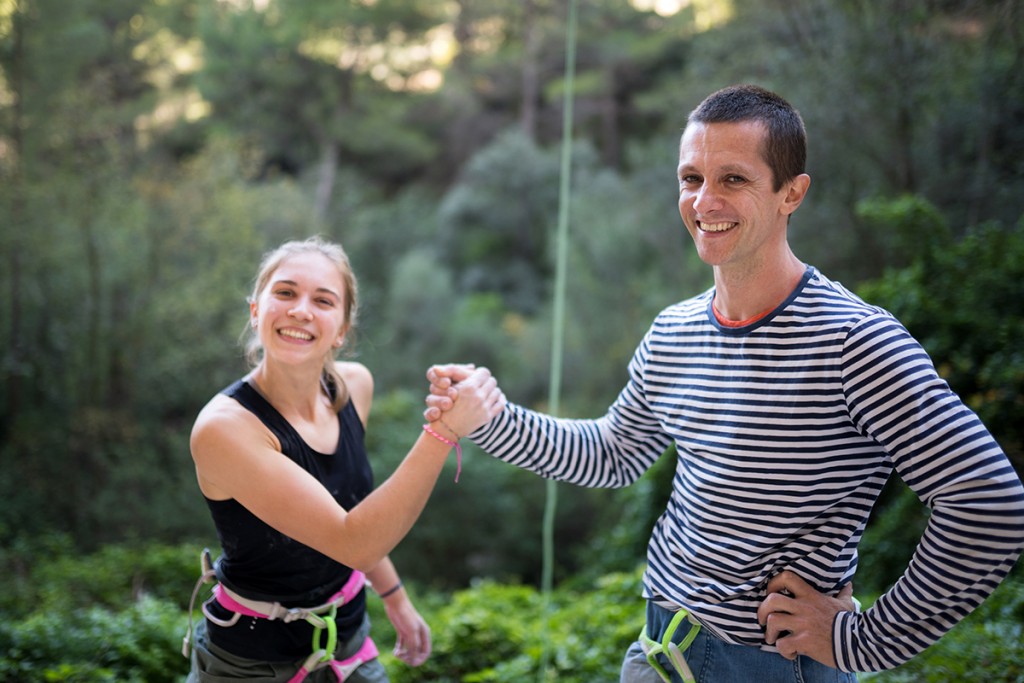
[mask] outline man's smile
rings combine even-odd
[[[697,221],[697,225],[699,229],[705,232],[724,232],[736,226],[738,224],[732,222],[708,223]]]

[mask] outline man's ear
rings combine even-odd
[[[781,211],[786,215],[790,215],[795,212],[802,202],[809,188],[810,182],[810,176],[805,173],[794,177],[783,189],[785,194]]]

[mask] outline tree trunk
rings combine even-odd
[[[24,77],[25,43],[24,39],[25,23],[21,9],[16,7],[12,17],[13,45],[13,55],[10,82],[13,99],[11,142],[14,161],[11,184],[12,204],[11,229],[8,233],[7,275],[10,281],[8,311],[9,344],[7,361],[3,365],[3,376],[6,389],[6,411],[8,419],[12,419],[21,409],[23,351],[24,347],[22,328],[21,237],[25,229],[25,167],[24,116],[25,81]]]
[[[319,226],[325,223],[333,192],[340,155],[340,145],[336,139],[330,138],[323,143],[321,161],[319,166],[318,179],[315,195],[314,218]]]
[[[539,56],[541,45],[540,31],[536,17],[537,9],[534,0],[526,0],[524,4],[524,48],[521,84],[522,88],[520,121],[523,132],[531,141],[536,141],[537,135],[537,112],[540,88],[539,63]]]

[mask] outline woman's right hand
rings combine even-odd
[[[423,413],[428,422],[441,424],[448,431],[454,431],[456,439],[466,436],[491,420],[503,410],[507,402],[495,379],[487,368],[468,365],[432,366],[427,374],[431,382],[430,394],[427,398],[428,407]]]
[[[440,420],[445,412],[451,410],[458,395],[457,383],[466,380],[476,368],[474,364],[444,364],[431,366],[426,373],[427,377],[430,382],[429,392],[425,400],[427,407],[424,411],[424,418],[429,422],[434,422]]]

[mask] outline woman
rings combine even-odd
[[[387,681],[369,633],[363,580],[380,595],[398,636],[394,654],[415,667],[430,655],[430,631],[410,600],[387,553],[406,535],[424,506],[448,454],[460,438],[499,413],[505,400],[487,369],[479,369],[461,386],[458,406],[441,420],[427,425],[398,469],[375,491],[364,445],[364,431],[372,400],[373,378],[362,364],[334,360],[356,318],[356,281],[341,246],[315,238],[285,244],[264,257],[249,304],[252,338],[249,345],[251,372],[216,396],[199,412],[190,441],[199,486],[208,504],[223,550],[215,566],[205,563],[204,580],[217,581],[212,598],[202,607],[205,617],[193,634],[190,683],[245,679],[277,683],[308,681]]]

